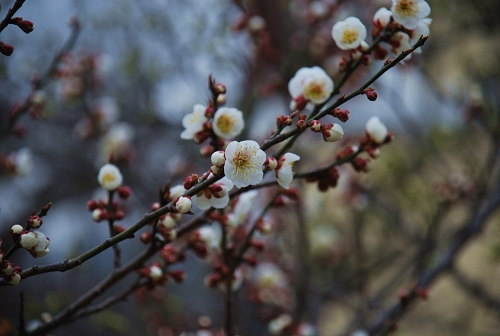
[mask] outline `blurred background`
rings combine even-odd
[[[337,68],[343,54],[334,44],[330,34],[334,22],[357,15],[371,33],[373,13],[382,6],[390,8],[391,1],[293,0],[195,0],[27,1],[16,15],[34,22],[35,30],[28,35],[11,25],[1,33],[0,40],[16,47],[12,56],[0,58],[0,156],[17,159],[18,167],[0,172],[0,232],[4,252],[10,246],[9,229],[15,223],[23,224],[33,209],[54,203],[41,231],[51,238],[50,255],[36,260],[22,250],[10,260],[24,268],[61,261],[84,252],[109,237],[106,226],[93,222],[85,206],[88,199],[101,197],[96,178],[99,169],[112,153],[134,195],[124,205],[127,217],[119,223],[127,227],[138,221],[157,199],[157,189],[170,180],[174,186],[189,173],[203,173],[210,161],[199,154],[200,146],[180,139],[181,119],[198,103],[205,104],[210,96],[207,77],[211,74],[227,87],[227,106],[242,109],[247,124],[241,139],[265,140],[274,128],[276,116],[289,113],[288,81],[300,67],[319,65],[337,82],[342,77]],[[421,272],[439,262],[440,255],[492,194],[499,177],[499,141],[500,3],[483,0],[430,0],[432,24],[430,36],[421,53],[393,69],[373,85],[379,95],[376,103],[359,96],[345,105],[352,117],[343,127],[346,135],[341,143],[331,145],[309,131],[291,150],[302,157],[294,169],[299,172],[331,163],[338,148],[359,142],[367,120],[375,114],[397,135],[394,141],[385,147],[368,174],[361,174],[346,166],[341,168],[338,188],[323,193],[303,181],[294,182],[301,190],[301,200],[270,212],[275,232],[268,240],[271,247],[262,257],[264,267],[258,270],[283,280],[266,289],[251,269],[246,270],[243,287],[238,293],[236,329],[243,335],[268,335],[268,321],[284,312],[317,327],[318,335],[349,335],[352,331],[369,328],[383,310],[398,301],[400,290],[413,286]],[[452,270],[446,272],[430,287],[428,300],[417,303],[401,321],[395,335],[497,335],[500,327],[500,216],[490,215],[480,235],[462,249]],[[147,295],[136,295],[104,312],[60,328],[53,335],[179,335],[179,330],[196,331],[199,316],[209,316],[215,328],[222,327],[224,293],[204,286],[203,279],[210,269],[209,263],[189,253],[186,262],[174,268],[187,270],[184,284],[170,284]],[[28,279],[15,288],[0,287],[0,335],[16,334],[20,290],[26,291],[26,320],[35,323],[47,313],[56,313],[103,278],[112,267],[112,251],[107,251],[81,266],[64,274],[50,273]],[[43,89],[32,92],[32,79],[43,75],[72,33],[72,17],[79,20],[82,31]],[[341,92],[352,92],[383,65],[375,60],[370,67],[359,68]],[[29,111],[18,119],[17,128],[7,133],[7,116],[15,104],[28,98],[33,102]],[[129,260],[144,247],[136,240],[122,243],[123,260]],[[1,0],[1,17],[14,2]]]

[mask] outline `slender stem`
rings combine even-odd
[[[108,193],[108,197],[107,210],[109,218],[108,219],[108,225],[110,238],[114,237],[117,233],[116,229],[114,227],[114,216],[115,212],[114,210],[113,201],[115,193],[115,191],[109,191]],[[119,268],[121,263],[120,261],[121,257],[121,253],[120,248],[118,244],[114,244],[116,245],[113,245],[114,259],[113,263],[114,269],[115,269]]]
[[[14,15],[22,6],[24,4],[25,0],[16,0],[16,1],[13,6],[13,7],[8,10],[7,14],[4,19],[0,22],[0,32],[4,30],[9,24]]]

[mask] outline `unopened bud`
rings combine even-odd
[[[288,126],[292,125],[293,121],[291,117],[290,116],[280,115],[276,118],[276,123],[278,127],[287,126]]]
[[[145,232],[140,235],[139,240],[144,244],[149,244],[151,240],[152,236],[150,232]]]
[[[225,104],[227,99],[226,100],[226,96],[225,94],[221,94],[217,96],[217,100],[216,100],[218,105],[223,105]]]
[[[211,156],[211,161],[214,166],[218,167],[222,167],[225,163],[225,152],[223,151],[216,151],[218,152],[214,152]]]
[[[321,131],[323,138],[326,142],[334,142],[338,141],[343,138],[344,132],[342,128],[339,124],[329,124],[331,125],[326,125],[322,126]]]
[[[268,157],[264,163],[265,168],[271,170],[275,170],[278,165],[278,161],[273,157]]]
[[[373,88],[369,87],[370,88],[365,89],[364,93],[370,101],[375,101],[377,98],[377,94]]]
[[[9,56],[13,53],[14,49],[14,47],[8,44],[6,44],[2,42],[0,42],[0,53],[5,54],[3,55]]]
[[[182,214],[186,213],[190,211],[192,207],[192,203],[190,197],[186,197],[182,196],[178,198],[175,204],[175,207],[178,212]]]
[[[309,124],[310,129],[315,132],[320,132],[321,130],[322,125],[320,121],[316,120],[311,120]]]
[[[131,188],[127,186],[120,186],[117,191],[118,191],[118,194],[121,199],[126,200],[130,197],[131,193]]]

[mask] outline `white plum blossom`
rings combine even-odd
[[[234,141],[230,142],[226,148],[225,154],[226,158],[224,169],[225,176],[238,188],[247,187],[245,186],[258,184],[262,181],[263,175],[262,166],[266,159],[266,155],[264,151],[260,149],[258,143],[252,140],[247,140],[240,142]]]
[[[286,153],[280,158],[276,172],[277,181],[280,186],[288,190],[290,184],[293,179],[293,174],[294,174],[292,170],[294,163],[300,159],[298,155],[291,153]]]
[[[420,20],[415,29],[411,31],[411,37],[409,41],[409,45],[414,45],[418,40],[421,36],[429,36],[430,32],[429,26],[432,22],[432,18],[425,18],[421,20]],[[421,48],[418,48],[414,51],[417,53],[421,53]]]
[[[389,23],[391,19],[392,15],[392,12],[386,8],[385,7],[381,7],[374,15],[373,21],[375,25],[381,28],[382,28],[386,27]]]
[[[282,288],[287,286],[287,279],[285,273],[276,264],[269,262],[263,262],[258,264],[254,271],[252,275],[252,282],[260,289],[271,289]]]
[[[423,0],[392,0],[392,5],[391,10],[393,14],[394,20],[406,28],[411,30],[416,28],[420,20],[426,17],[431,13],[431,9],[427,2]]]
[[[183,185],[179,184],[169,189],[170,194],[169,195],[169,201],[170,201],[174,200],[183,195],[186,191],[186,190]]]
[[[195,134],[203,130],[203,124],[208,120],[205,115],[206,107],[200,104],[195,104],[193,108],[193,112],[184,116],[182,122],[182,124],[185,129],[180,135],[181,139],[189,140],[194,138]]]
[[[245,193],[239,196],[238,200],[232,212],[227,215],[226,222],[229,226],[234,227],[241,225],[245,221],[253,206],[259,191],[253,190]]]
[[[20,245],[27,250],[36,258],[44,256],[49,253],[49,249],[50,241],[42,232],[38,231],[30,232],[21,235]]]
[[[384,142],[387,137],[388,131],[387,127],[382,123],[378,117],[374,116],[370,118],[366,124],[365,129],[366,133],[375,143],[380,144]]]
[[[403,32],[400,31],[395,33],[391,36],[391,44],[392,46],[391,51],[396,55],[398,55],[407,50],[411,48],[410,39],[409,35]],[[405,60],[407,60],[411,59],[412,54],[411,53],[406,56]],[[404,60],[400,62],[404,63]]]
[[[205,210],[211,207],[219,209],[226,207],[229,201],[229,192],[233,187],[233,183],[227,178],[225,177],[201,191],[192,197],[193,202],[197,205],[200,209]]]
[[[222,138],[227,139],[234,138],[240,134],[244,127],[243,113],[239,110],[235,108],[230,108],[224,107],[219,109],[218,109],[214,116],[213,121],[213,130],[216,135]]]
[[[108,191],[112,191],[115,190],[122,185],[123,179],[122,175],[119,169],[114,165],[109,163],[102,166],[98,174],[98,181],[102,188]]]
[[[206,244],[209,247],[213,249],[217,249],[219,246],[221,237],[220,232],[216,232],[212,226],[205,226],[197,230],[197,232],[200,240]]]
[[[366,27],[364,25],[358,18],[354,17],[347,17],[344,21],[340,21],[335,24],[332,29],[332,36],[335,42],[340,49],[345,50],[355,49],[359,47],[361,43],[366,39],[367,33]]]
[[[332,80],[323,69],[317,66],[310,68],[305,67],[298,70],[294,77],[290,81],[288,85],[289,92],[293,99],[295,100],[300,97],[315,104],[320,104],[325,102],[329,99],[334,88],[334,84]]]
[[[178,212],[182,214],[186,213],[190,211],[192,207],[192,203],[190,198],[181,196],[182,197],[179,197],[175,203],[175,207]]]
[[[343,138],[344,133],[343,129],[340,124],[332,123],[334,124],[327,125],[321,128],[321,130],[324,140],[328,142],[334,142],[338,141]]]

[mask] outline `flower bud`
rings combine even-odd
[[[118,194],[121,199],[126,200],[130,197],[131,193],[131,188],[127,186],[120,186],[117,191],[118,191]]]
[[[382,144],[385,140],[388,134],[388,131],[386,126],[382,123],[378,117],[374,116],[369,119],[365,127],[365,131],[368,136],[374,143],[378,144]]]
[[[5,54],[3,55],[9,56],[13,53],[14,49],[14,47],[8,44],[6,44],[2,42],[0,42],[0,53]]]
[[[37,216],[30,216],[30,217],[28,221],[31,228],[39,228],[43,223],[41,218]]]
[[[288,126],[292,125],[293,121],[292,117],[283,115],[279,115],[276,119],[276,123],[278,127]]]
[[[150,232],[145,232],[140,235],[139,240],[144,244],[149,244],[151,240],[152,236]]]
[[[174,247],[173,247],[169,245],[165,245],[159,252],[159,257],[169,264],[172,264],[176,262],[177,258],[177,253]]]
[[[322,126],[321,133],[322,131],[323,139],[327,142],[334,142],[338,141],[343,137],[344,133],[342,127],[338,124],[329,124],[331,125],[326,125]]]
[[[268,157],[264,163],[265,168],[270,170],[274,170],[276,169],[278,165],[278,161],[273,157]]]
[[[307,123],[303,120],[298,120],[296,124],[296,128],[300,130],[305,130],[307,127]]]
[[[225,163],[225,152],[223,151],[216,151],[218,152],[214,152],[211,156],[211,161],[214,166],[218,167],[222,167]]]
[[[178,284],[183,282],[186,276],[184,271],[182,270],[178,270],[174,271],[169,271],[169,274],[176,283],[178,283]]]
[[[224,105],[226,102],[227,101],[226,96],[225,94],[220,94],[219,96],[218,94],[216,101],[218,105]]]
[[[102,209],[95,209],[92,213],[92,217],[93,221],[98,222],[99,222],[108,218],[108,212]]]
[[[377,94],[373,88],[369,87],[370,88],[365,89],[364,93],[370,101],[375,101],[377,98]]]
[[[10,233],[14,241],[16,241],[23,232],[24,228],[20,225],[18,224],[14,224],[10,229]]]
[[[14,273],[10,276],[6,277],[6,279],[5,279],[8,284],[14,286],[19,284],[21,280],[21,277],[19,273]]]
[[[175,227],[177,224],[175,220],[168,214],[166,214],[161,217],[160,218],[159,225],[161,225],[165,228],[167,229],[171,229]]]
[[[192,207],[192,203],[190,198],[181,196],[181,197],[178,198],[175,204],[175,207],[178,212],[182,214],[186,213],[190,211]]]
[[[86,205],[88,210],[91,211],[96,210],[94,209],[98,208],[98,203],[94,200],[90,199],[92,200],[88,200]]]
[[[320,121],[316,120],[311,120],[309,124],[310,129],[315,132],[320,132],[321,130],[322,125]]]
[[[98,176],[98,181],[102,188],[108,191],[112,191],[116,189],[122,185],[123,178],[119,169],[115,165],[111,164],[105,164],[100,170]]]
[[[198,176],[197,174],[193,174],[190,176],[188,176],[184,178],[183,185],[184,189],[188,190],[198,183]]]
[[[345,122],[349,119],[350,115],[350,112],[347,110],[342,110],[338,108],[336,108],[332,111],[332,115],[340,120],[340,121]]]
[[[226,92],[226,87],[225,85],[221,83],[217,83],[214,87],[214,89],[215,93],[220,94],[225,94]]]

